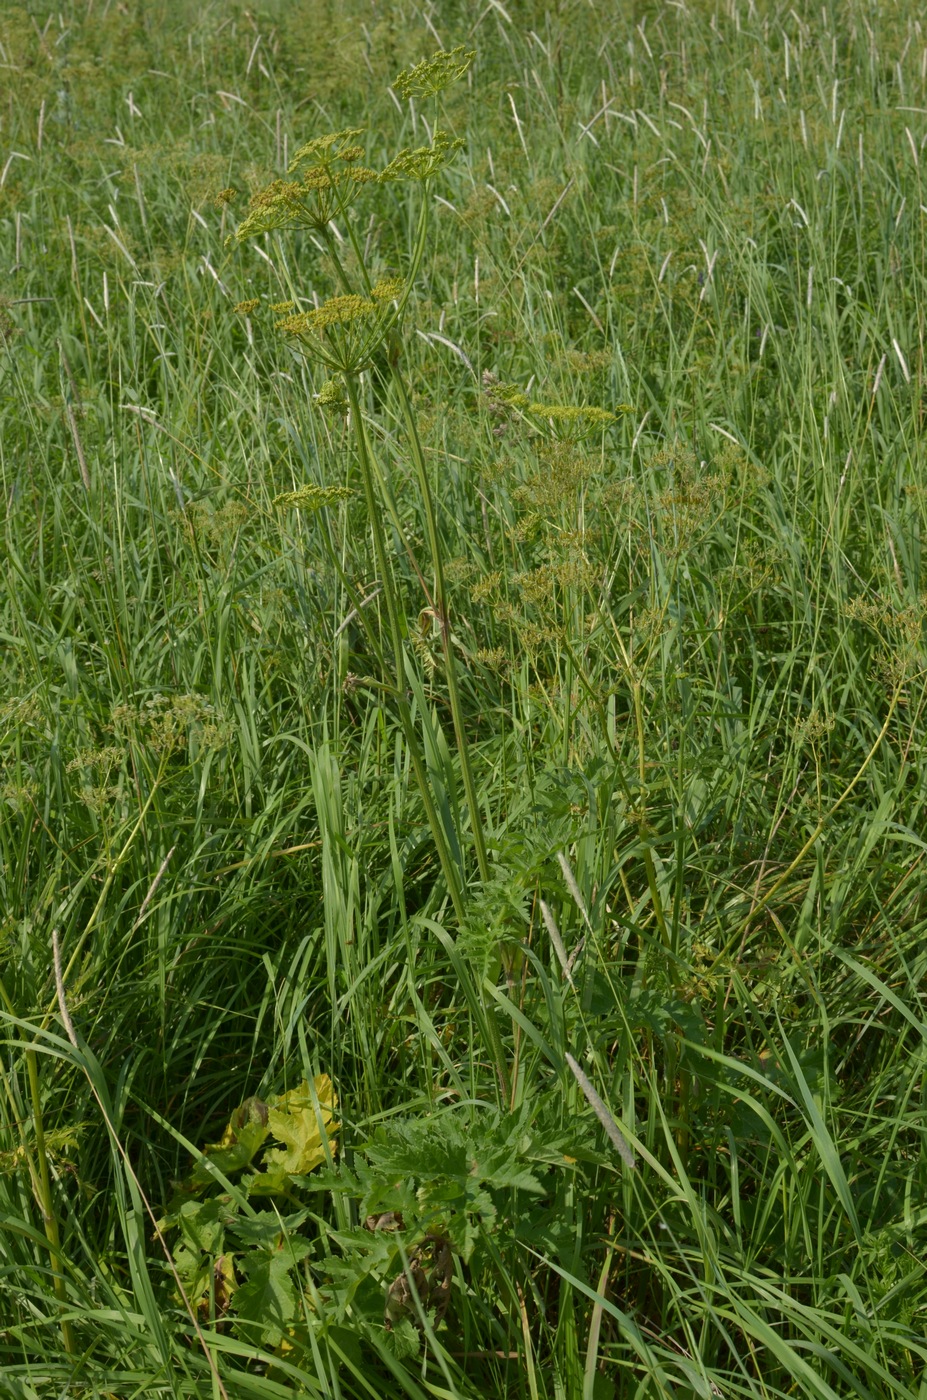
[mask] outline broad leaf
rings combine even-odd
[[[286,1216],[279,1215],[274,1211],[262,1211],[249,1218],[243,1218],[236,1223],[235,1232],[236,1238],[245,1244],[255,1248],[275,1249],[279,1247],[281,1239],[292,1241],[293,1232],[307,1219],[308,1211],[302,1210]]]
[[[235,1221],[235,1212],[230,1210],[225,1200],[217,1197],[204,1201],[187,1201],[181,1206],[177,1219],[185,1241],[193,1248],[211,1255],[222,1253],[225,1227]]]
[[[274,1347],[279,1344],[296,1307],[296,1289],[288,1273],[292,1260],[286,1252],[269,1253],[262,1251],[247,1255],[248,1280],[237,1289],[231,1299],[231,1306],[242,1323],[253,1325],[263,1343]]]
[[[205,1148],[204,1156],[225,1175],[239,1171],[249,1164],[268,1136],[268,1108],[260,1099],[253,1097],[248,1099],[234,1111],[220,1141]],[[196,1165],[192,1174],[192,1182],[197,1185],[209,1184],[213,1178],[206,1161],[201,1159]]]
[[[332,1120],[335,1097],[329,1076],[316,1077],[313,1095],[306,1080],[297,1088],[279,1097],[268,1111],[268,1128],[273,1137],[286,1145],[283,1149],[268,1149],[264,1155],[265,1168],[272,1177],[275,1168],[279,1168],[289,1176],[305,1174],[326,1161],[328,1156],[323,1142],[327,1139],[329,1154],[334,1151],[335,1143],[328,1133],[338,1130]]]

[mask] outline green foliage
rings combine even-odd
[[[400,1354],[418,1354],[421,1342],[410,1328],[431,1329],[444,1325],[456,1336],[463,1299],[454,1297],[465,1278],[498,1275],[499,1286],[506,1287],[504,1255],[520,1248],[533,1226],[541,1226],[548,1210],[539,1199],[556,1193],[555,1168],[568,1169],[574,1159],[565,1156],[553,1140],[549,1116],[546,1123],[526,1110],[514,1115],[491,1111],[452,1113],[395,1121],[380,1127],[355,1158],[354,1165],[319,1181],[320,1187],[352,1203],[362,1228],[332,1230],[331,1238],[340,1255],[329,1260],[327,1277],[319,1281],[338,1317],[365,1317],[374,1334],[384,1327]]]
[[[402,1215],[413,1235],[445,1235],[467,1262],[481,1233],[492,1229],[498,1213],[497,1192],[518,1191],[542,1195],[543,1188],[529,1166],[534,1146],[525,1114],[509,1119],[494,1113],[464,1124],[449,1115],[424,1121],[412,1120],[381,1128],[363,1149],[371,1170],[346,1189],[355,1193],[361,1184],[360,1211],[365,1216],[390,1211]]]
[[[329,1077],[317,1076],[311,1088],[308,1081],[266,1102],[252,1096],[234,1111],[219,1142],[206,1148],[189,1177],[181,1184],[158,1228],[169,1237],[177,1230],[178,1241],[172,1248],[172,1270],[182,1290],[184,1305],[213,1322],[230,1313],[241,1336],[271,1348],[280,1347],[298,1310],[301,1291],[292,1274],[312,1251],[311,1241],[296,1232],[310,1216],[306,1208],[282,1214],[277,1209],[256,1211],[247,1204],[254,1197],[278,1197],[292,1202],[308,1173],[330,1160],[337,1144],[327,1135],[338,1130],[331,1118],[336,1102]],[[214,1191],[217,1181],[242,1173],[236,1192]],[[283,1147],[265,1146],[276,1139]]]
[[[219,1142],[206,1148],[190,1179],[191,1189],[200,1188],[214,1181],[216,1172],[228,1175],[256,1165],[257,1154],[263,1149],[262,1170],[249,1174],[245,1183],[246,1194],[267,1194],[287,1190],[292,1178],[304,1175],[329,1159],[335,1145],[326,1135],[338,1129],[331,1119],[336,1101],[328,1076],[317,1076],[311,1087],[307,1081],[266,1103],[252,1096],[234,1111]],[[269,1138],[285,1144],[282,1148],[264,1147]]]
[[[799,1397],[922,1400],[927,1365],[924,1197],[925,744],[922,117],[927,101],[920,18],[907,6],[651,4],[372,5],[371,0],[30,6],[0,3],[4,154],[0,164],[0,562],[0,1387],[14,1396],[295,1397]],[[320,1120],[322,1066],[346,1105],[341,1127]]]

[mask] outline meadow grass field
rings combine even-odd
[[[605,1400],[927,1398],[927,867],[925,863],[925,374],[927,33],[916,8],[893,0],[634,0],[200,3],[184,0],[8,0],[0,6],[0,1395],[8,1397]]]

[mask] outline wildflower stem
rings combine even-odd
[[[451,713],[480,878],[485,884],[491,877],[476,784],[473,773],[463,715],[445,590],[441,547],[427,467],[409,394],[400,367],[400,341],[395,324],[389,334],[387,345],[390,376],[399,400],[404,428],[419,487],[425,520],[425,530],[434,579],[434,596],[429,601],[437,617],[441,638]],[[409,287],[414,282],[427,242],[428,216],[427,198],[422,199],[413,254],[406,280]],[[348,220],[348,236],[358,261],[366,290],[370,292],[371,284],[355,229]],[[338,257],[333,238],[329,234],[329,245],[342,285],[349,287],[347,276]]]
[[[490,878],[490,869],[482,825],[482,816],[469,753],[469,747],[462,710],[445,588],[441,547],[427,469],[413,411],[404,380],[394,357],[391,353],[389,360],[392,379],[399,397],[403,421],[418,482],[425,516],[426,535],[434,577],[434,608],[439,624],[452,717],[480,877],[485,884]]]
[[[446,834],[435,805],[406,693],[405,658],[397,599],[390,570],[374,479],[374,465],[361,410],[356,375],[344,375],[369,519],[373,536],[377,568],[382,583],[393,653],[396,692],[401,724],[409,750],[416,778],[449,892],[458,919],[464,918],[464,906],[460,878],[450,850]]]

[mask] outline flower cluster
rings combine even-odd
[[[613,411],[590,405],[545,404],[538,402],[532,402],[526,405],[526,411],[534,417],[545,421],[554,437],[564,441],[579,441],[597,428],[604,428],[616,421],[619,416],[633,411],[630,406],[621,404]]]
[[[330,379],[325,381],[318,392],[313,396],[314,402],[318,408],[329,411],[334,414],[344,414],[348,408],[348,402],[343,381],[339,379]]]
[[[347,128],[310,139],[296,151],[288,166],[288,174],[297,178],[275,180],[252,197],[249,212],[233,236],[239,243],[248,238],[283,227],[294,226],[321,231],[351,204],[360,188],[368,183],[406,179],[425,181],[440,171],[463,143],[437,130],[430,146],[402,150],[380,173],[360,164],[365,150],[358,140],[364,128]],[[394,87],[405,97],[434,95],[461,77],[469,67],[475,54],[460,47],[450,51],[441,51],[397,77]],[[231,186],[215,198],[223,206],[235,196]]]
[[[305,349],[335,371],[352,374],[366,366],[373,351],[398,316],[405,291],[405,283],[400,278],[387,278],[376,282],[367,297],[356,294],[347,294],[334,297],[307,311],[292,314],[277,322],[277,329],[300,342]]]
[[[452,140],[444,131],[435,131],[430,145],[417,148],[403,148],[380,173],[358,163],[365,152],[356,139],[362,129],[349,128],[314,138],[300,147],[289,164],[288,174],[299,178],[276,179],[252,197],[249,212],[232,237],[239,243],[260,234],[291,226],[320,232],[327,228],[332,219],[343,214],[364,185],[402,180],[427,181],[440,172],[464,143],[461,139]]]
[[[426,97],[434,96],[460,79],[467,71],[475,56],[475,51],[467,50],[461,45],[449,51],[440,50],[430,58],[399,74],[392,85],[403,98]]]
[[[354,493],[348,488],[341,486],[331,486],[325,487],[313,484],[306,484],[293,491],[282,493],[275,498],[274,505],[281,508],[293,507],[305,510],[315,511],[338,500],[348,498]]]
[[[275,310],[289,312],[276,322],[277,329],[333,371],[350,376],[370,366],[372,354],[401,317],[408,295],[407,284],[398,279],[383,279],[372,285],[364,268],[362,286],[350,287],[351,278],[334,245],[333,220],[347,214],[359,191],[368,184],[407,180],[426,183],[440,172],[464,143],[436,129],[428,146],[401,149],[380,172],[363,165],[362,128],[347,128],[314,137],[298,148],[288,166],[287,177],[275,179],[251,198],[249,211],[230,239],[241,243],[250,238],[285,228],[303,229],[323,236],[316,243],[325,243],[343,291],[308,311],[282,304]],[[460,48],[438,53],[396,78],[395,89],[406,97],[434,95],[465,74],[475,54]],[[340,397],[329,394],[318,404],[339,411],[344,407]],[[237,305],[238,314],[248,315],[259,305],[256,298]],[[424,245],[420,240],[413,263],[416,267]],[[349,235],[354,243],[351,221],[347,220]],[[222,195],[232,197],[231,188]],[[354,253],[364,261],[355,245]]]
[[[300,147],[289,164],[288,175],[299,175],[298,179],[276,179],[252,197],[249,213],[233,235],[239,243],[258,234],[291,225],[316,230],[324,230],[332,219],[346,209],[362,186],[378,179],[376,172],[358,164],[364,149],[355,139],[361,134],[361,128],[349,128],[314,138]]]
[[[430,146],[415,148],[402,148],[378,176],[380,181],[412,180],[423,182],[432,178],[447,165],[454,154],[465,144],[462,138],[451,139],[445,132],[436,129]]]

